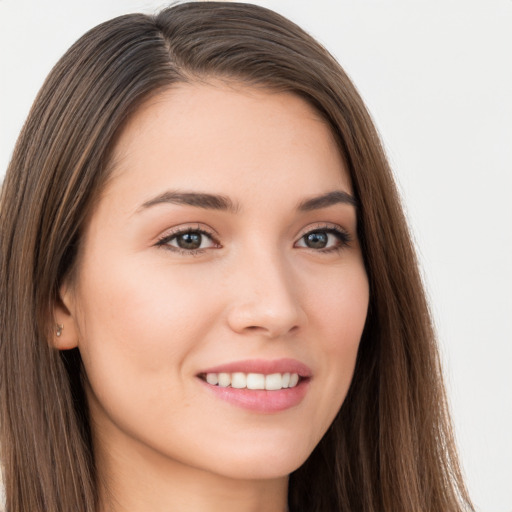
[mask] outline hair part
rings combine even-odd
[[[357,510],[365,512],[408,510],[431,512],[458,512],[472,508],[458,465],[434,334],[413,247],[394,182],[373,123],[351,81],[331,55],[300,28],[271,10],[247,4],[212,2],[191,2],[169,8],[154,16],[139,14],[125,15],[97,26],[76,42],[52,70],[37,97],[17,143],[3,186],[0,208],[0,378],[1,445],[8,512],[76,511],[95,512],[98,505],[98,487],[79,350],[60,352],[52,348],[53,312],[64,279],[71,277],[76,266],[84,225],[110,175],[112,149],[127,120],[146,99],[176,84],[221,80],[294,93],[309,102],[328,122],[345,158],[359,205],[358,229],[370,286],[370,307],[350,390],[335,421],[305,464],[290,476],[289,505],[294,512]]]

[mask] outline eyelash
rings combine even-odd
[[[177,253],[188,256],[192,256],[204,253],[209,248],[189,249],[185,249],[169,245],[172,240],[184,235],[191,233],[198,234],[208,237],[218,247],[220,247],[220,243],[215,238],[213,234],[199,227],[196,228],[190,227],[183,229],[179,229],[169,234],[165,235],[157,241],[156,245]]]
[[[222,247],[213,234],[199,227],[191,228],[180,229],[165,235],[157,241],[155,245],[177,253],[187,256],[199,255],[212,248],[184,249],[179,247],[168,245],[171,241],[181,236],[192,233],[207,237],[214,243],[217,248]],[[339,252],[348,246],[352,240],[351,235],[345,230],[338,226],[328,225],[318,225],[303,234],[298,241],[303,240],[306,236],[316,232],[320,232],[335,235],[338,239],[338,244],[332,247],[321,249],[316,249],[305,247],[304,248],[309,249],[315,252],[325,253]]]
[[[313,229],[310,229],[302,235],[299,239],[299,241],[304,240],[307,235],[318,232],[322,233],[331,234],[337,237],[338,243],[334,246],[322,249],[316,249],[305,247],[315,252],[319,252],[325,254],[336,252],[340,252],[348,246],[352,240],[350,233],[338,226],[322,224],[314,227]]]

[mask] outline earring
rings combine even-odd
[[[65,327],[61,324],[57,324],[56,336],[59,337],[60,337],[64,328]]]

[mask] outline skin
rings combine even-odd
[[[60,350],[79,346],[87,377],[86,391],[89,403],[98,468],[102,511],[252,511],[285,512],[288,475],[306,460],[333,420],[344,399],[351,380],[368,306],[368,284],[356,231],[356,208],[343,202],[303,212],[296,208],[304,200],[337,190],[352,195],[350,178],[328,126],[305,101],[291,94],[256,90],[240,85],[212,84],[178,85],[143,104],[124,129],[113,154],[114,173],[87,224],[75,282],[64,284],[55,317],[65,328],[55,344]],[[278,413],[252,412],[217,398],[196,375],[205,368],[254,358],[269,360],[290,357],[310,366],[312,374],[305,397],[299,404]],[[142,206],[169,190],[218,194],[229,198],[238,210],[221,210],[164,202]],[[177,251],[178,238],[168,239],[178,228],[200,229],[212,234],[212,238],[200,234],[201,252]],[[304,235],[313,231],[324,237],[326,247],[310,247]],[[337,228],[349,236],[348,242],[341,237],[325,230]]]

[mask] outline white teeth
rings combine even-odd
[[[281,374],[277,373],[278,374],[273,374],[265,376],[265,389],[268,390],[277,390],[282,388],[282,379],[283,381]]]
[[[247,385],[247,378],[245,374],[244,373],[236,372],[238,373],[233,373],[231,376],[231,387],[241,389],[246,387]]]
[[[249,373],[247,376],[247,387],[248,389],[259,390],[265,389],[265,377],[263,374]]]
[[[227,373],[210,373],[206,374],[206,382],[211,385],[222,387],[230,387],[238,389],[265,390],[271,391],[296,387],[299,381],[299,375],[296,373],[276,373],[267,375],[258,373],[251,373],[235,372],[231,374]]]
[[[213,373],[208,373],[206,376],[206,380],[209,384],[213,385],[217,385],[218,383],[218,375]]]
[[[221,387],[227,387],[230,385],[231,381],[231,375],[227,373],[219,373],[218,376],[218,385]]]

